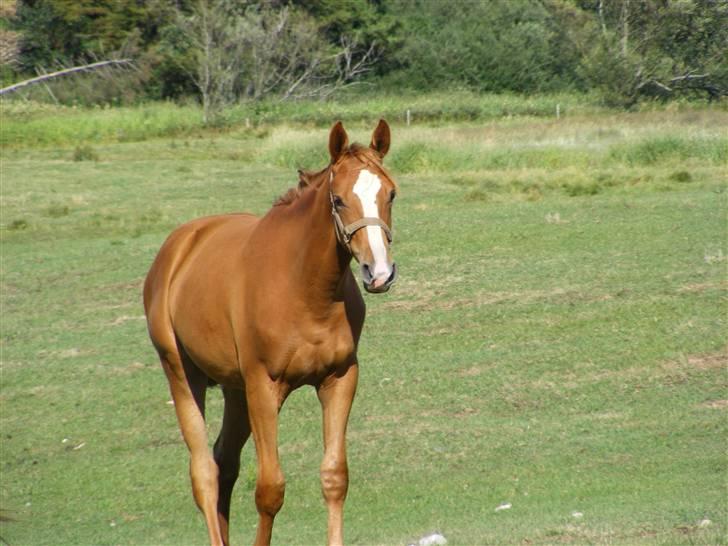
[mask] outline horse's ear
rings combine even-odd
[[[387,153],[390,146],[390,130],[389,126],[385,120],[381,119],[380,120],[372,136],[372,139],[370,144],[370,148],[377,152],[382,159]]]
[[[329,137],[329,150],[332,164],[335,163],[346,149],[348,145],[348,136],[341,121],[338,121],[331,129]]]
[[[299,181],[298,186],[301,190],[302,189],[308,186],[310,182],[310,174],[307,172],[303,170],[300,169],[296,172],[298,172]]]

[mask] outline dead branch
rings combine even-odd
[[[333,55],[324,61],[333,61],[333,73],[329,75],[316,75],[315,71],[321,63],[317,61],[308,66],[302,75],[283,94],[280,100],[297,99],[316,97],[324,99],[343,89],[360,83],[361,76],[370,71],[376,62],[378,53],[376,43],[372,42],[365,52],[359,48],[357,42],[343,35],[340,39],[341,49]],[[301,84],[305,84],[303,88],[300,88]]]
[[[711,80],[711,74],[696,74],[689,72],[683,75],[671,78],[664,83],[654,78],[645,79],[638,84],[635,88],[638,93],[642,93],[664,97],[671,97],[674,93],[687,90],[702,91],[707,93],[712,101],[726,95],[726,90],[722,88]],[[639,70],[636,79],[640,80],[641,70]]]
[[[120,65],[127,65],[132,63],[132,59],[115,59],[97,62],[85,65],[68,68],[19,82],[10,86],[0,89],[0,95],[13,92],[30,85],[42,82],[55,78],[68,75],[73,73],[91,71],[98,69],[105,66]]]

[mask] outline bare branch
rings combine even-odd
[[[101,61],[85,65],[68,68],[19,82],[10,86],[0,89],[0,95],[8,93],[14,92],[27,86],[74,73],[92,71],[107,66],[130,65],[133,61],[130,59],[114,59],[112,60]]]

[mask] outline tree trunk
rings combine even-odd
[[[622,27],[621,50],[622,56],[626,57],[628,52],[629,32],[629,8],[630,0],[623,0],[621,17],[622,21]]]

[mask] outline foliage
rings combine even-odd
[[[21,0],[14,17],[4,16],[2,27],[20,36],[20,53],[15,68],[3,67],[3,80],[9,80],[8,69],[35,75],[36,71],[124,53],[135,57],[138,71],[125,92],[101,93],[95,99],[89,88],[78,92],[90,101],[108,102],[110,94],[126,102],[147,98],[180,98],[198,93],[206,100],[200,89],[200,33],[195,31],[202,7],[222,20],[206,59],[237,56],[234,67],[228,62],[218,70],[220,76],[233,67],[224,101],[270,97],[330,96],[354,81],[363,81],[389,91],[462,89],[493,92],[598,91],[607,105],[634,106],[639,100],[708,97],[712,100],[724,97],[728,89],[728,3],[708,0],[497,0],[469,2],[442,2],[427,0],[178,0],[174,3],[161,1]]]
[[[217,117],[223,106],[237,99],[260,99],[273,96],[283,100],[304,97],[324,97],[355,82],[370,69],[374,54],[373,44],[368,47],[345,35],[340,35],[338,48],[327,42],[319,35],[316,21],[301,9],[287,6],[276,10],[269,5],[248,5],[244,9],[227,0],[200,0],[194,4],[189,15],[177,12],[176,24],[163,29],[164,43],[172,57],[179,59],[179,66],[188,73],[200,93],[205,123]]]
[[[591,86],[602,90],[608,103],[631,106],[641,97],[671,98],[679,94],[702,94],[716,99],[728,93],[728,64],[725,53],[728,48],[728,3],[698,0],[685,0],[666,2],[655,0],[637,2],[626,0],[604,3],[601,12],[601,30],[592,32],[593,46],[582,59],[581,72]]]
[[[512,91],[529,92],[568,88],[575,84],[577,61],[567,36],[542,4],[530,1],[495,0],[490,2],[430,2],[426,0],[400,0],[391,7],[403,22],[404,46],[397,55],[401,69],[397,81],[417,89],[460,86],[479,91]]]
[[[56,62],[71,63],[90,57],[113,53],[136,42],[146,44],[155,37],[160,19],[165,15],[161,2],[140,3],[134,0],[109,1],[83,0],[20,0],[13,25],[23,34],[21,62],[24,69],[32,70],[38,67],[52,67]]]
[[[242,20],[224,0],[201,0],[194,5],[191,15],[185,16],[178,11],[175,26],[170,29],[177,41],[183,44],[184,51],[190,60],[188,64],[189,75],[200,93],[203,110],[203,122],[207,123],[215,118],[224,105],[233,99],[233,88],[242,64],[243,47],[239,37],[243,34]]]
[[[339,44],[343,36],[358,44],[374,45],[377,61],[374,67],[374,74],[381,76],[396,68],[393,58],[403,42],[400,30],[401,24],[400,19],[394,16],[388,8],[387,2],[376,2],[356,0],[293,0],[292,4],[306,11],[316,22],[320,31],[331,44]]]

